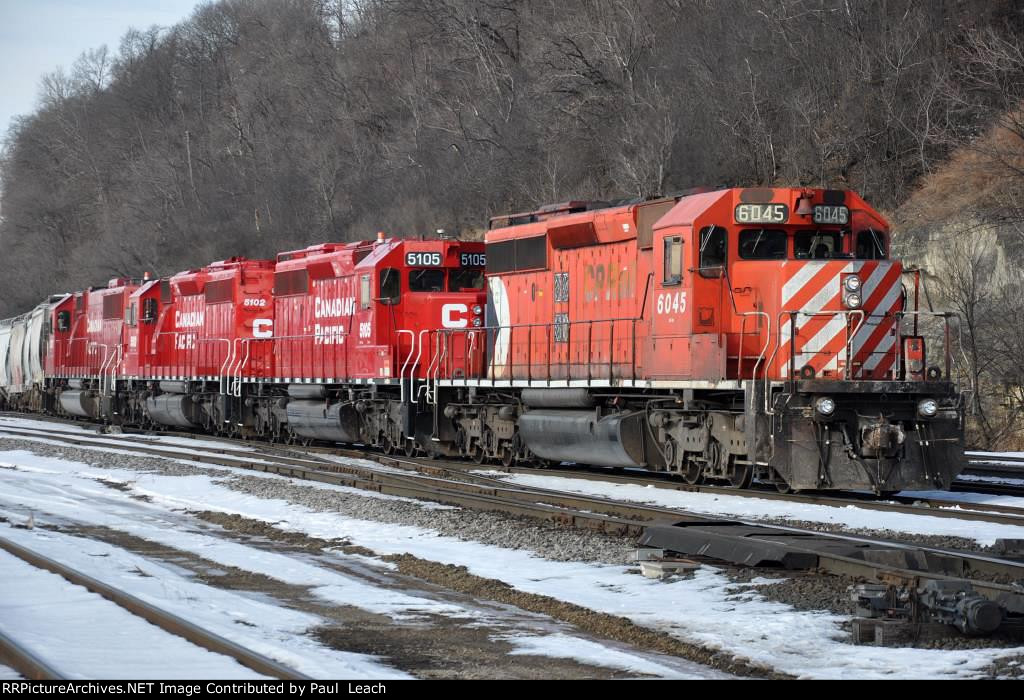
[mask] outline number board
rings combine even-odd
[[[463,267],[486,267],[486,254],[482,253],[462,253],[460,256],[460,265]]]
[[[424,252],[408,252],[406,255],[406,265],[410,266],[429,267],[437,267],[442,265],[442,255],[437,252],[430,253]]]
[[[845,206],[816,205],[813,210],[813,221],[818,224],[835,224],[844,225],[848,223],[849,219],[849,209]]]
[[[783,224],[788,220],[789,212],[788,205],[770,203],[768,204],[739,204],[735,210],[735,222],[745,224]]]

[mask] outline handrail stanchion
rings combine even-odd
[[[526,381],[527,387],[534,379],[534,324],[530,323],[526,328]]]

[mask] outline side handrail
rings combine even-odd
[[[428,328],[420,331],[417,342],[417,353],[415,359],[409,369],[410,393],[410,401],[414,401],[418,400],[415,390],[415,368],[419,366],[423,351],[424,334],[429,334]]]
[[[109,366],[110,379],[106,388],[108,393],[111,394],[116,390],[116,377],[117,371],[123,360],[123,347],[120,343],[116,349],[114,356]]]
[[[109,346],[106,344],[93,342],[89,342],[87,349],[91,351],[93,348],[102,347],[104,351],[103,358],[98,372],[99,386],[101,395],[104,395],[104,372],[106,368],[108,360],[108,354]]]
[[[228,394],[230,387],[230,377],[234,364],[237,353],[236,349],[239,338],[229,339],[224,339],[228,346],[228,351],[224,362],[221,367],[218,384],[219,384],[219,394]]]
[[[272,338],[245,338],[241,339],[241,346],[244,350],[238,363],[235,369],[230,390],[230,394],[239,399],[242,395],[243,376],[244,371],[247,366],[252,354],[251,352],[252,344],[272,340]]]
[[[434,338],[434,353],[425,374],[426,378],[426,382],[420,391],[424,396],[425,401],[429,404],[432,403],[430,391],[430,381],[435,363],[439,363],[440,345],[440,340],[437,340],[437,335],[440,331],[432,331],[429,337]]]
[[[432,389],[428,393],[428,403],[435,405],[437,399],[436,394],[442,367],[445,359],[448,353],[448,343],[450,333],[442,331],[441,336],[442,340],[441,353],[433,373]]]
[[[751,374],[751,379],[756,382],[758,378],[758,370],[768,351],[768,346],[771,345],[771,315],[766,311],[743,311],[739,314],[741,318],[739,322],[739,355],[736,362],[736,373],[742,380],[743,362],[743,340],[746,336],[746,319],[752,317],[759,317],[764,316],[767,327],[765,337],[765,341],[758,356],[758,361],[754,363],[754,369]],[[762,335],[759,330],[758,335]]]
[[[396,331],[399,337],[409,334],[410,340],[410,346],[409,351],[401,367],[399,376],[400,386],[400,400],[403,405],[405,402],[405,372],[407,368],[415,350],[415,345],[416,337],[414,331],[405,329],[397,329]],[[410,383],[410,395],[413,387]]]

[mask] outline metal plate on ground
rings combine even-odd
[[[838,540],[824,535],[819,536],[809,533],[792,533],[769,527],[761,527],[741,523],[695,524],[681,522],[672,525],[648,527],[640,541],[642,546],[659,548],[693,556],[701,556],[753,567],[769,567],[795,570],[817,568],[821,557],[845,557],[881,566],[953,576],[963,576],[965,563],[957,558],[894,546]]]

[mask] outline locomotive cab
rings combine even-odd
[[[801,189],[747,189],[713,193],[685,199],[656,225],[657,301],[652,323],[652,342],[690,356],[689,376],[746,383],[745,395],[761,410],[745,418],[744,431],[750,469],[789,488],[870,488],[879,491],[947,486],[963,466],[959,395],[938,366],[927,367],[923,339],[917,333],[919,311],[910,310],[900,262],[889,259],[889,228],[884,219],[852,192]],[[657,352],[651,358],[661,371],[671,372]],[[945,375],[951,365],[946,347]]]
[[[261,404],[259,409],[275,432],[285,423],[290,434],[302,438],[381,445],[386,449],[411,448],[417,404],[428,396],[427,381],[465,371],[466,365],[482,365],[482,347],[477,345],[477,359],[470,359],[471,330],[483,324],[483,271],[485,259],[482,243],[447,240],[394,240],[380,234],[376,241],[321,245],[279,255],[275,276],[276,325],[274,339],[277,381],[287,386],[287,396],[274,406]]]

